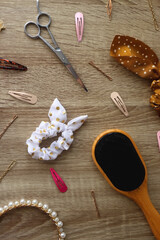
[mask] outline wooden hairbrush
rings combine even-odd
[[[147,169],[144,161],[136,145],[132,139],[128,134],[121,130],[117,129],[112,129],[104,132],[97,137],[94,142],[92,148],[92,157],[96,165],[102,174],[108,182],[115,190],[124,195],[135,201],[140,208],[143,212],[150,226],[153,233],[157,240],[160,240],[160,215],[155,208],[151,202],[148,192],[147,185]]]

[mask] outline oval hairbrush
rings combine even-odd
[[[115,190],[124,195],[135,201],[140,208],[143,212],[150,226],[153,233],[157,240],[160,240],[160,215],[155,208],[151,202],[148,192],[147,185],[147,169],[144,161],[136,145],[132,139],[128,134],[121,130],[117,129],[112,129],[104,132],[97,137],[94,142],[92,148],[92,157],[96,165],[102,174],[108,182]]]

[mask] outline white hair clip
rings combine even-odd
[[[57,98],[56,98],[51,106],[50,110],[49,111],[48,116],[50,120],[50,122],[51,123],[42,121],[40,124],[32,134],[30,138],[25,142],[28,146],[28,153],[33,156],[32,157],[32,158],[42,160],[54,160],[61,154],[63,150],[68,150],[70,146],[73,141],[73,132],[80,128],[84,122],[88,117],[87,115],[81,116],[73,119],[66,124],[65,124],[67,120],[67,114],[65,109],[61,104]],[[41,148],[40,148],[39,144],[45,139],[50,138],[57,136],[57,133],[62,133],[58,140],[51,143],[50,147],[46,148],[45,147]]]

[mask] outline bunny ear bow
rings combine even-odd
[[[63,126],[63,124],[66,123],[67,119],[67,113],[65,109],[61,104],[57,98],[56,98],[50,108],[48,115],[49,118],[51,123],[57,125],[58,128],[58,125],[65,127],[66,131],[67,130],[75,131],[79,129],[88,117],[87,115],[82,116],[78,117],[75,118],[68,122],[67,127],[66,125]],[[57,123],[59,122],[59,124]]]
[[[52,104],[49,111],[48,116],[50,120],[50,122],[58,121],[64,123],[67,121],[67,114],[65,109],[61,104],[57,98],[56,98]]]
[[[67,120],[67,114],[65,109],[58,100],[59,99],[55,99],[49,110],[48,116],[50,120],[50,122],[51,123],[42,121],[40,124],[32,134],[30,138],[26,142],[28,146],[28,153],[33,156],[31,157],[33,158],[43,160],[53,160],[57,158],[62,152],[64,150],[68,150],[70,146],[73,141],[73,132],[80,128],[85,121],[88,117],[87,115],[81,116],[73,119],[66,124],[65,123]],[[50,138],[57,136],[58,133],[62,133],[58,140],[51,143],[50,147],[46,148],[40,148],[39,144],[45,139]]]
[[[154,51],[147,45],[141,41],[137,39],[128,36],[124,36],[116,35],[113,40],[110,51],[110,55],[116,59],[119,63],[129,70],[143,78],[148,79],[154,80],[152,83],[151,88],[154,92],[150,99],[150,103],[153,108],[158,111],[159,115],[160,113],[160,79],[160,67],[160,63],[158,58]]]

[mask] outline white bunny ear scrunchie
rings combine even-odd
[[[61,154],[63,150],[68,150],[70,146],[73,141],[73,132],[81,127],[84,122],[88,117],[87,115],[81,116],[73,119],[66,124],[65,123],[67,120],[67,115],[66,111],[57,98],[56,98],[51,106],[50,110],[49,111],[48,116],[50,120],[50,122],[51,123],[42,121],[40,124],[32,134],[30,138],[25,142],[28,146],[28,153],[33,156],[32,157],[32,158],[42,160],[54,160]],[[51,143],[50,147],[46,148],[45,147],[41,148],[40,148],[39,144],[45,139],[50,138],[57,136],[57,133],[62,133],[58,140]]]

